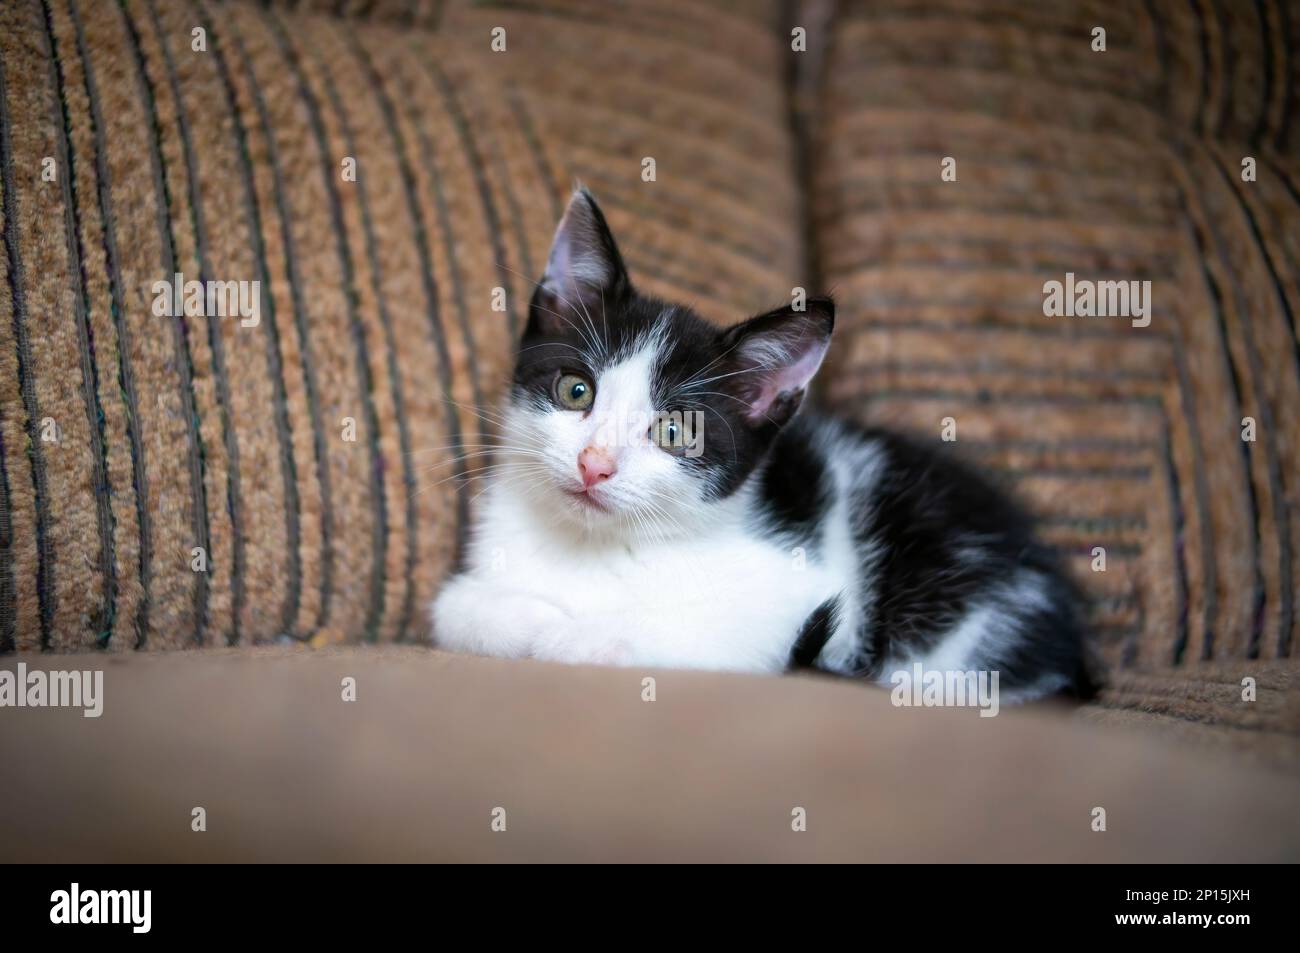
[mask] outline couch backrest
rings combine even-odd
[[[1111,662],[1157,666],[1205,658],[1286,657],[1296,642],[1300,562],[1300,344],[1300,170],[1295,95],[1300,85],[1300,5],[1289,2],[1189,4],[1176,0],[1112,3],[873,3],[841,3],[823,58],[816,105],[812,205],[821,281],[837,290],[841,313],[829,394],[840,409],[941,437],[950,422],[960,449],[999,472],[1033,503],[1093,598],[1093,620]],[[1150,319],[1046,315],[1046,284],[1149,281]]]
[[[21,0],[0,5],[0,182],[5,253],[0,292],[0,650],[178,647],[253,643],[288,636],[328,641],[417,639],[427,632],[426,607],[464,540],[473,486],[516,334],[566,194],[579,176],[598,192],[639,281],[650,291],[693,301],[717,320],[736,320],[785,297],[802,248],[798,231],[772,224],[799,219],[784,94],[786,65],[768,4],[669,4],[621,16],[605,5],[215,3],[204,0]],[[174,274],[186,281],[240,282],[258,317],[167,317]],[[691,24],[723,16],[731,46],[720,51]],[[643,158],[656,159],[656,179],[642,179]]]

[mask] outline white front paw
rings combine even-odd
[[[506,610],[512,617],[513,622],[510,627],[517,633],[519,638],[527,643],[528,649],[524,654],[536,656],[540,647],[555,640],[556,634],[571,630],[574,624],[573,617],[560,605],[544,598],[527,593],[505,599]]]
[[[598,637],[571,624],[564,627],[547,631],[541,635],[532,654],[535,658],[577,664],[588,664],[624,666],[633,664],[635,660],[632,644],[627,640],[610,635]]]
[[[572,625],[572,618],[559,604],[524,590],[506,589],[463,576],[450,581],[432,606],[433,638],[436,644],[449,650],[508,657],[524,657],[534,655],[539,644],[550,639],[552,633],[564,631]]]

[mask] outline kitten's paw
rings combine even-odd
[[[556,662],[624,666],[636,663],[634,643],[621,635],[618,626],[575,618],[563,605],[533,591],[510,588],[471,576],[461,576],[450,580],[432,606],[433,642],[448,650],[507,657],[529,657]]]
[[[563,627],[547,631],[540,636],[533,654],[535,658],[574,664],[589,664],[619,666],[628,666],[635,663],[635,653],[631,642],[608,633],[603,635],[583,630],[571,623]]]
[[[509,657],[525,657],[534,655],[538,645],[553,633],[563,631],[573,623],[571,617],[559,604],[527,591],[507,589],[467,577],[459,577],[449,583],[432,605],[433,640],[436,645],[454,651]]]
[[[554,639],[554,634],[571,630],[574,624],[573,617],[560,605],[542,597],[527,593],[504,597],[503,604],[512,621],[509,627],[528,643],[527,655],[536,656],[539,647]]]

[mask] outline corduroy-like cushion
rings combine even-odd
[[[546,226],[553,226],[576,179],[596,193],[640,290],[689,303],[716,322],[731,323],[780,303],[803,278],[802,202],[795,173],[795,143],[790,126],[789,77],[795,64],[782,0],[653,0],[621,5],[599,0],[453,0],[441,3],[400,0],[360,3],[302,0],[298,8],[327,9],[346,17],[431,30],[459,52],[455,62],[471,76],[500,83],[505,100],[536,148],[535,158],[554,185]],[[654,181],[643,180],[643,161],[655,160]]]
[[[1200,659],[1287,656],[1296,643],[1300,555],[1300,357],[1295,316],[1300,307],[1300,163],[1296,161],[1299,5],[1291,2],[1189,4],[1174,0],[1112,4],[874,1],[841,4],[828,35],[816,106],[812,202],[821,278],[838,292],[840,320],[828,380],[833,404],[870,419],[905,424],[940,441],[946,417],[955,428],[957,448],[1002,475],[1043,514],[1047,536],[1063,550],[1093,598],[1093,618],[1111,662],[1155,666]],[[1044,283],[1078,279],[1151,281],[1151,325],[1136,328],[1127,317],[1045,317]],[[1092,50],[1095,26],[1106,29],[1106,51]],[[956,181],[941,178],[944,157],[955,159]],[[1256,181],[1241,178],[1245,157],[1256,160]],[[1097,546],[1105,550],[1105,571],[1093,571]],[[1242,440],[1246,417],[1253,420],[1254,441]]]
[[[0,5],[0,180],[5,248],[0,322],[0,649],[158,648],[265,641],[284,634],[321,641],[414,639],[428,631],[424,609],[463,541],[472,491],[464,479],[485,439],[487,407],[506,379],[512,346],[565,193],[578,176],[599,192],[637,278],[648,290],[690,300],[719,320],[734,320],[784,297],[799,263],[797,205],[783,91],[786,66],[773,22],[730,13],[750,41],[726,56],[678,36],[645,36],[575,3],[569,13],[443,4],[438,19],[413,30],[401,15],[358,21],[250,4],[183,0],[18,0]],[[238,318],[156,316],[154,283],[178,272],[188,279],[261,282],[261,324],[244,328]],[[507,51],[492,52],[492,26],[507,28]],[[657,161],[655,181],[642,180],[645,156]],[[506,311],[491,308],[496,288],[505,289]]]

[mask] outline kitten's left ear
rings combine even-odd
[[[746,406],[744,416],[752,424],[784,425],[798,409],[808,385],[820,366],[828,348],[834,323],[834,301],[828,297],[808,299],[804,311],[788,306],[754,317],[723,332],[722,339],[728,369],[721,383]]]
[[[535,289],[530,306],[528,331],[561,335],[568,329],[582,326],[603,314],[609,305],[628,291],[630,284],[626,269],[612,234],[600,209],[591,193],[580,187],[573,194],[554,236],[545,271]]]

